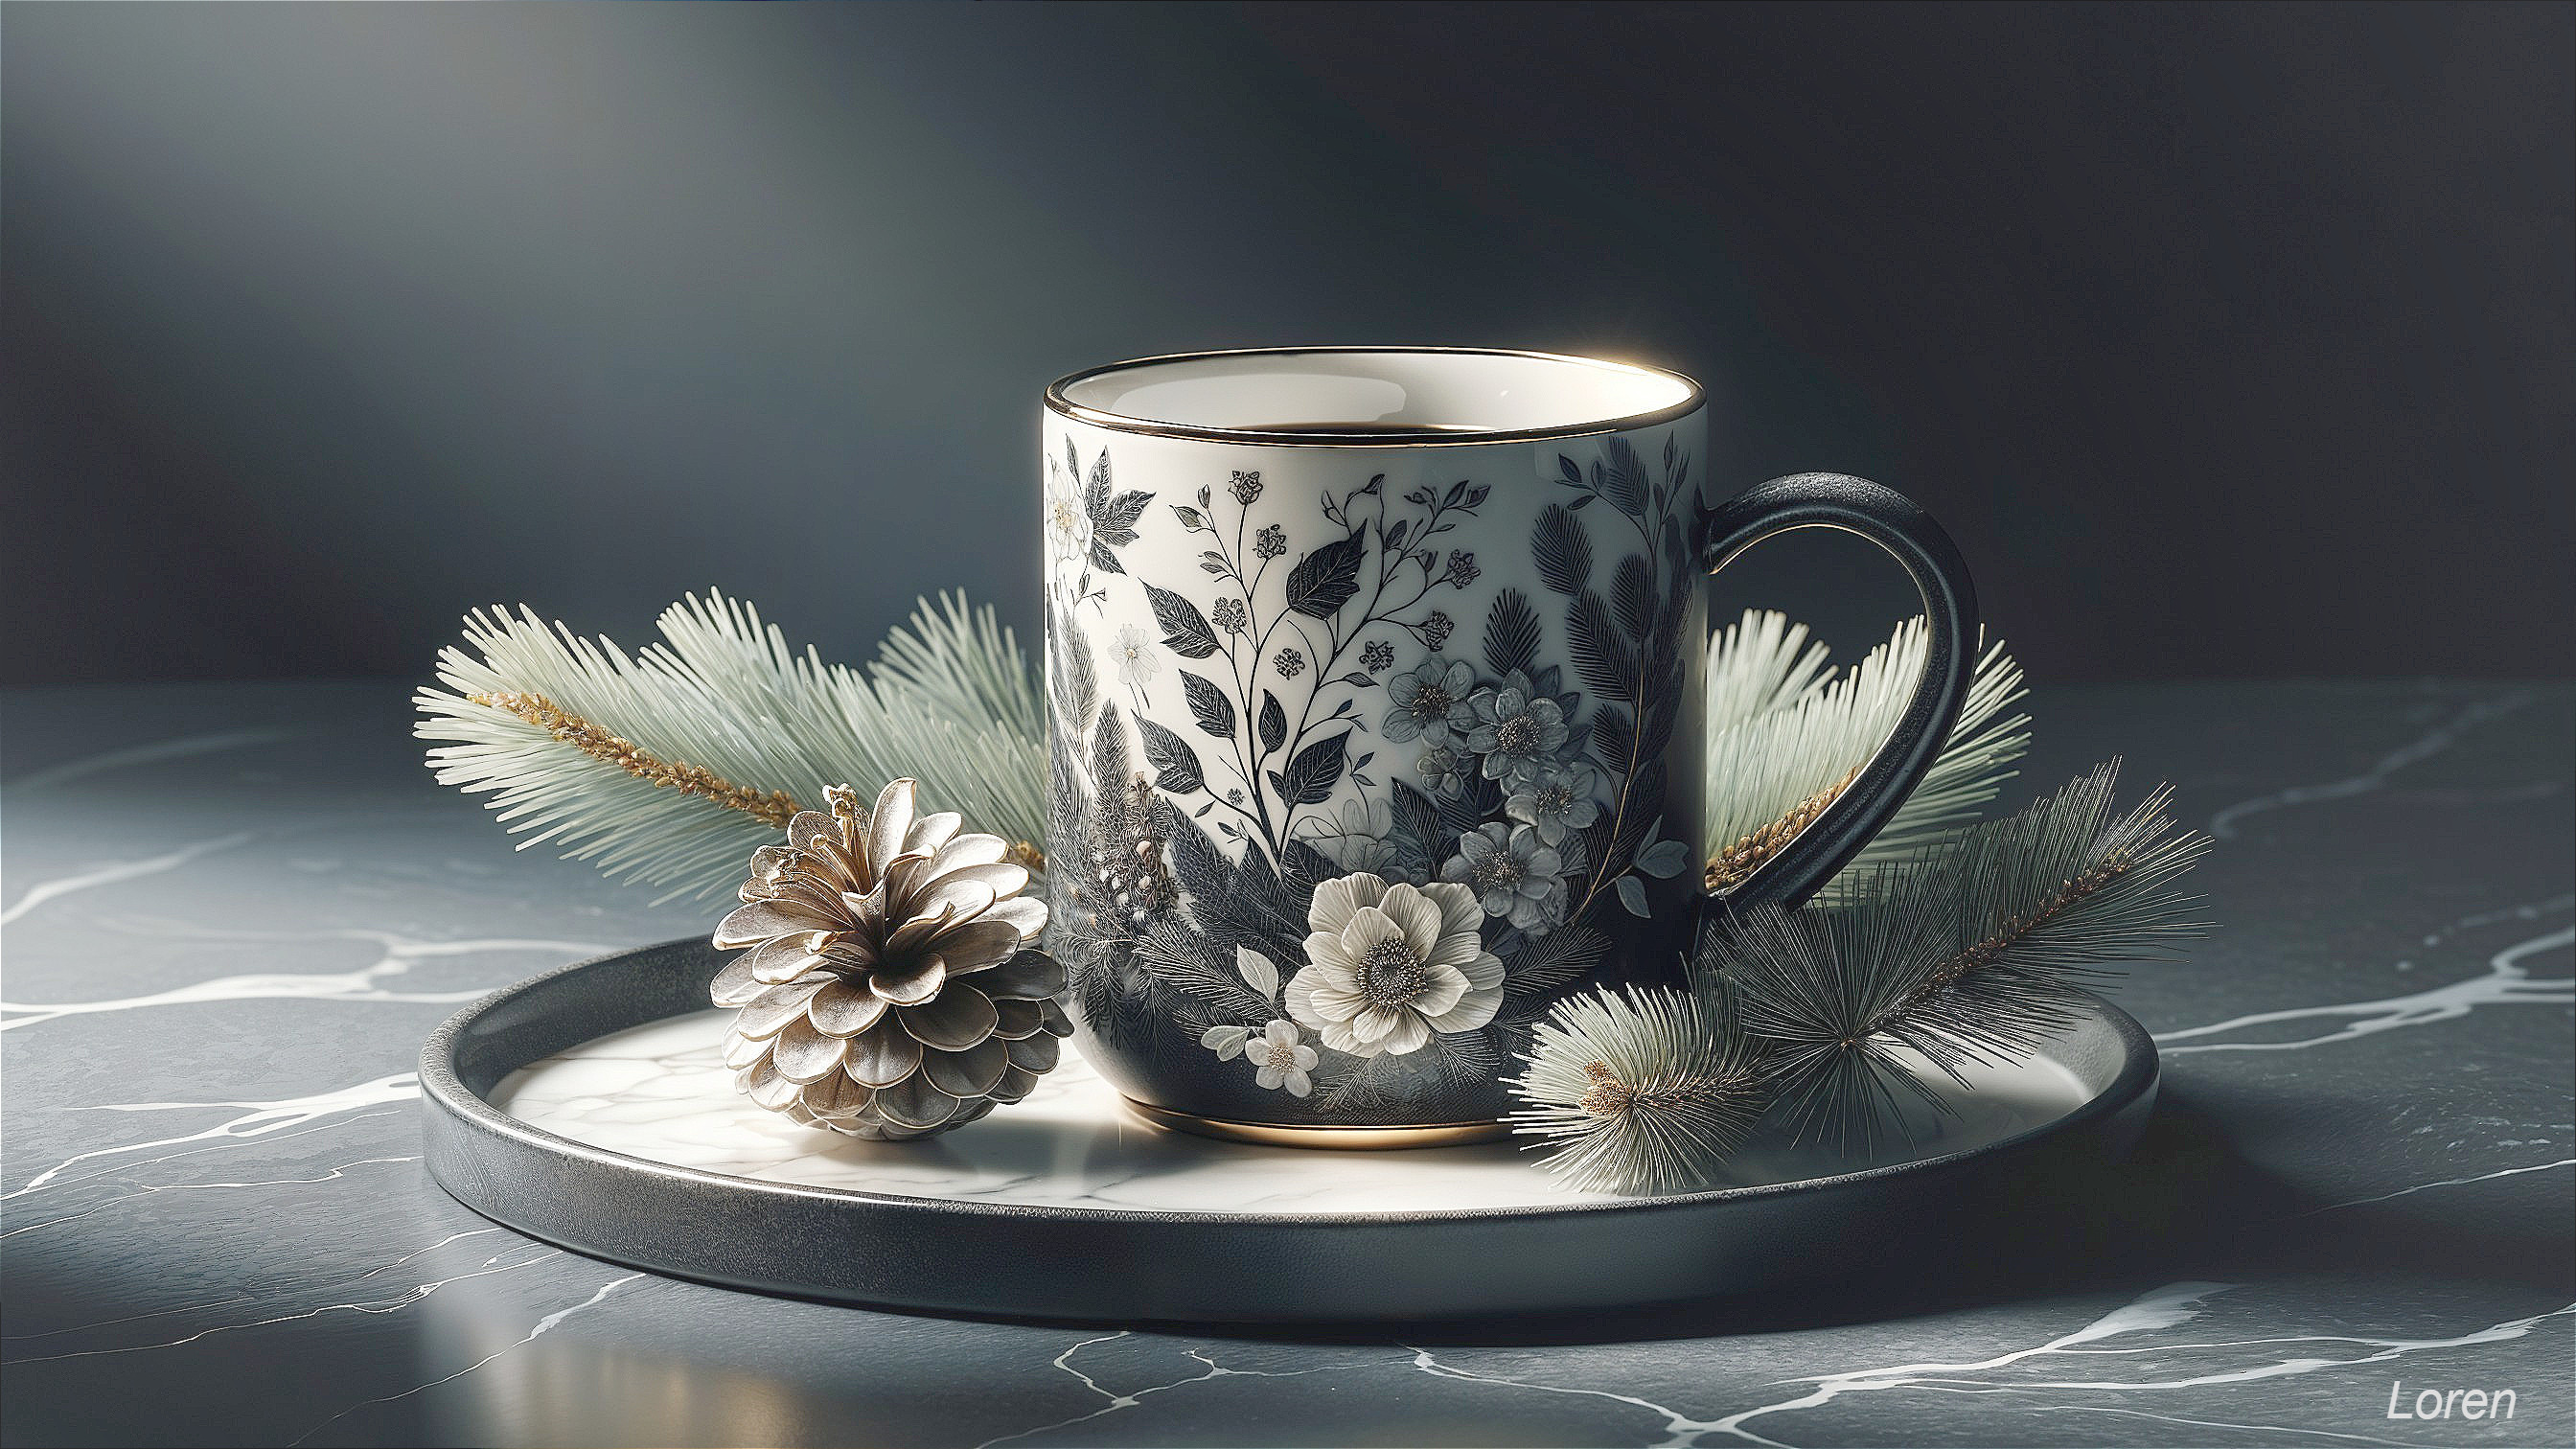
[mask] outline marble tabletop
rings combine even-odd
[[[2199,876],[2223,932],[2118,990],[2165,1052],[2165,1093],[2140,1151],[2075,1240],[1926,1243],[1921,1271],[1790,1296],[1613,1316],[1298,1332],[959,1321],[758,1297],[637,1272],[556,1249],[475,1217],[423,1175],[413,1058],[424,1034],[484,991],[601,950],[703,931],[710,916],[510,843],[476,806],[435,787],[419,764],[399,683],[31,689],[0,697],[0,1429],[6,1444],[1986,1444],[2567,1443],[2576,1436],[2576,997],[2569,984],[2576,866],[2576,688],[2452,682],[2205,684],[2041,690],[2027,784],[2054,783],[2120,749],[2133,787],[2166,778],[2219,847]]]

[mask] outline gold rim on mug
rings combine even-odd
[[[1122,1102],[1148,1124],[1212,1138],[1260,1145],[1353,1150],[1395,1150],[1463,1145],[1498,1140],[1510,1135],[1510,1122],[1500,1120],[1403,1126],[1334,1125],[1291,1126],[1206,1117],[1144,1103],[1122,1095]]]
[[[1087,369],[1057,379],[1047,387],[1043,402],[1048,409],[1075,421],[1115,431],[1165,437],[1266,446],[1377,448],[1452,447],[1576,438],[1643,428],[1685,417],[1705,404],[1704,390],[1694,379],[1671,369],[1586,357],[1519,349],[1406,345],[1368,346],[1316,345],[1286,347],[1208,350],[1129,359]],[[1224,359],[1323,355],[1364,356],[1373,354],[1502,357],[1570,364],[1681,384],[1686,394],[1679,402],[1643,413],[1530,429],[1426,428],[1419,432],[1354,432],[1269,430],[1172,423],[1108,412],[1070,401],[1066,390],[1089,379],[1148,366]]]

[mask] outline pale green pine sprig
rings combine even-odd
[[[973,828],[1032,845],[1042,838],[1043,710],[1036,678],[1011,632],[959,596],[920,604],[907,629],[894,630],[868,675],[797,652],[747,603],[712,592],[675,603],[659,619],[663,639],[630,656],[610,639],[586,640],[522,607],[515,616],[497,607],[468,615],[463,646],[442,650],[436,685],[417,692],[419,738],[450,742],[428,751],[439,781],[482,794],[526,846],[556,840],[609,875],[665,888],[662,899],[715,893],[737,883],[751,850],[779,836],[779,803],[820,808],[825,785],[916,777],[924,799],[964,814]]]

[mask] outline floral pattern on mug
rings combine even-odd
[[[1561,497],[1535,514],[1528,565],[1545,596],[1507,582],[1469,609],[1462,598],[1489,570],[1448,538],[1488,504],[1491,488],[1471,480],[1391,490],[1382,474],[1316,494],[1269,486],[1252,469],[1222,473],[1154,509],[1188,540],[1205,593],[1168,574],[1169,536],[1126,559],[1152,495],[1116,489],[1106,448],[1088,470],[1049,467],[1054,583],[1080,554],[1075,585],[1048,594],[1054,795],[1050,856],[1095,864],[1049,875],[1057,900],[1054,946],[1070,968],[1077,1016],[1114,1048],[1151,1055],[1162,1022],[1223,1060],[1252,1060],[1258,1088],[1306,1100],[1323,1121],[1500,1076],[1559,986],[1577,981],[1610,950],[1603,911],[1650,915],[1646,881],[1679,877],[1691,852],[1663,834],[1664,751],[1680,714],[1682,627],[1699,573],[1684,541],[1688,463],[1668,442],[1660,478],[1615,434],[1588,468],[1558,457]],[[1076,478],[1092,545],[1083,553],[1058,478]],[[1543,597],[1554,596],[1563,655],[1544,659]],[[1135,602],[1091,632],[1112,587]],[[1103,699],[1104,671],[1127,697]]]
[[[1410,1053],[1425,1046],[1433,1032],[1469,1032],[1490,1023],[1501,1004],[1504,973],[1501,961],[1481,945],[1479,908],[1464,886],[1390,884],[1374,874],[1354,873],[1315,887],[1305,947],[1309,963],[1288,982],[1285,1001],[1296,1023],[1316,1031],[1326,1046],[1361,1057]]]

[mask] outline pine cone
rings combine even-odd
[[[710,988],[715,1004],[742,1008],[726,1037],[724,1059],[743,1091],[761,1105],[811,1125],[878,1141],[918,1137],[963,1125],[1026,1095],[1056,1062],[1071,1023],[1053,999],[1067,981],[1060,964],[1029,945],[1048,919],[1044,902],[1017,896],[1031,878],[998,836],[958,833],[962,817],[949,812],[914,817],[914,780],[889,784],[865,817],[847,786],[827,790],[830,812],[801,811],[789,823],[788,843],[759,850],[737,907],[713,933],[718,950],[750,949],[720,970]]]

